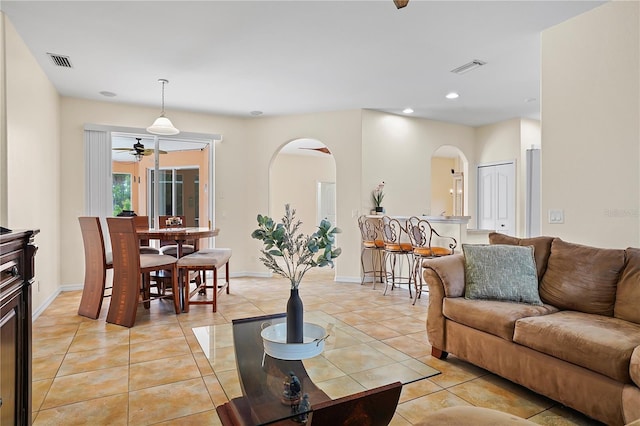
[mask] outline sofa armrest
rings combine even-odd
[[[631,357],[629,370],[630,376],[633,381],[637,387],[640,387],[640,346],[637,346],[634,350]]]
[[[429,288],[429,305],[426,326],[429,341],[432,347],[442,351],[446,351],[445,338],[445,319],[443,313],[443,299],[446,297],[460,297],[464,295],[464,258],[462,254],[456,254],[437,258],[428,259],[423,262],[423,278]]]
[[[460,297],[464,296],[465,290],[465,281],[464,258],[463,254],[455,254],[453,255],[424,260],[423,265],[426,280],[428,270],[434,273],[428,275],[437,277],[436,281],[430,280],[437,285],[441,285],[444,293],[444,297]],[[431,292],[431,283],[427,281],[430,286],[429,289]]]

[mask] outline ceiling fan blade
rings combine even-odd
[[[133,149],[131,148],[112,148],[112,150],[119,151],[133,151]]]
[[[154,149],[146,149],[141,153],[146,156],[147,155],[152,155],[154,153]],[[161,154],[167,154],[167,151],[161,150],[157,151]]]
[[[393,0],[395,5],[396,5],[397,9],[400,9],[408,5],[409,0]]]
[[[298,149],[303,149],[312,150],[320,152],[327,154],[331,154],[330,150],[326,147],[312,148],[301,147]]]

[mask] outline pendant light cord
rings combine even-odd
[[[165,100],[164,95],[165,97],[165,84],[169,83],[168,82],[168,80],[164,79],[159,79],[159,80],[162,84],[162,88],[161,107],[161,117],[164,117],[165,115],[165,111],[164,106]]]

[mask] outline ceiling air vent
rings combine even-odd
[[[56,66],[67,68],[73,68],[73,67],[70,61],[69,57],[61,55],[49,53],[47,53],[48,55]]]
[[[452,73],[461,74],[463,74],[486,64],[486,63],[487,62],[476,59],[474,59],[474,60],[468,63],[451,70]]]

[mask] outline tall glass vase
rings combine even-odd
[[[303,343],[303,330],[304,326],[303,315],[303,303],[298,293],[298,288],[294,289],[291,289],[290,297],[287,303],[287,313],[286,317],[287,331],[287,343]]]

